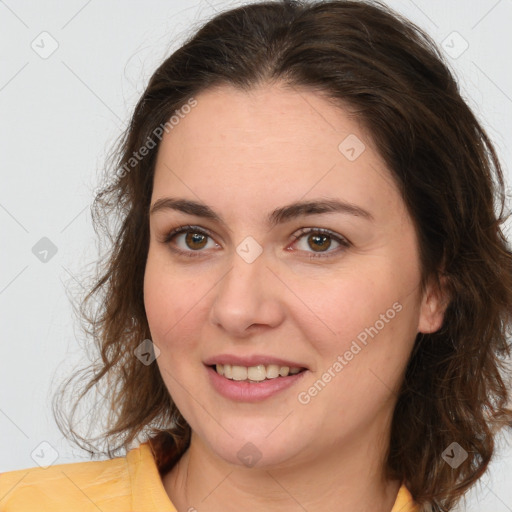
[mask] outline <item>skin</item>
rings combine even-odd
[[[414,225],[388,170],[361,125],[346,109],[338,108],[318,93],[266,84],[246,93],[224,85],[197,95],[197,105],[163,139],[158,153],[151,204],[167,196],[204,202],[222,217],[226,224],[169,209],[161,209],[150,216],[150,243],[144,283],[145,306],[153,341],[162,352],[156,360],[170,394],[192,429],[191,446],[176,466],[163,477],[163,485],[178,510],[218,511],[251,510],[390,512],[401,482],[384,479],[384,460],[396,396],[417,332],[433,332],[442,325],[442,294],[429,285],[421,290],[419,255]],[[258,403],[236,403],[218,394],[210,384],[203,360],[221,353],[241,355],[266,354],[301,362],[309,369],[298,384]],[[295,218],[271,228],[265,222],[268,212],[295,201],[331,198],[343,201],[367,210],[374,220],[341,212],[316,214]],[[298,394],[309,389],[365,329],[371,326],[398,301],[402,308],[307,405],[298,401]],[[165,237],[172,229],[192,224],[212,234],[201,244],[187,244],[184,233],[165,243]],[[315,233],[292,238],[302,228],[325,228],[351,241],[347,248],[332,238],[319,242],[325,253],[312,242]],[[366,149],[352,162],[337,147],[351,133],[364,143]],[[249,235],[263,248],[262,254],[249,264],[235,249]],[[254,467],[246,467],[236,454],[249,441],[262,457]],[[174,253],[171,247],[198,254],[196,258]]]

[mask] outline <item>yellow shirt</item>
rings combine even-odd
[[[177,512],[165,490],[153,455],[148,443],[143,443],[137,448],[130,450],[126,456],[102,461],[93,461],[54,465],[45,469],[39,467],[8,472],[0,474],[0,512],[164,512]],[[392,512],[419,512],[408,491],[403,485],[399,490]]]

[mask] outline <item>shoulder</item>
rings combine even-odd
[[[399,490],[393,507],[391,512],[421,512],[420,506],[416,503],[415,503],[411,494],[405,485],[406,484],[402,484]]]
[[[47,468],[37,467],[0,474],[0,511],[11,511],[33,510],[58,512],[71,509],[82,512],[91,511],[129,510],[131,506],[132,485],[131,484],[133,468],[141,459],[141,446],[130,451],[126,457],[120,457],[108,460],[83,462],[55,465]]]

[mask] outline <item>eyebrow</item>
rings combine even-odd
[[[321,200],[299,201],[273,210],[267,217],[266,222],[269,227],[273,227],[277,225],[291,220],[298,217],[317,214],[331,213],[336,212],[361,217],[372,222],[374,218],[370,212],[356,205],[335,199],[323,199]],[[192,215],[212,220],[226,226],[226,221],[212,209],[208,205],[192,200],[168,197],[157,200],[150,209],[150,215],[163,210],[173,210]]]

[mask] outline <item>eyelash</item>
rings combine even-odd
[[[301,237],[312,233],[326,235],[340,244],[341,250],[330,251],[323,253],[310,253],[309,258],[325,258],[332,257],[347,248],[351,246],[351,243],[346,239],[324,228],[301,228],[296,236],[294,233],[294,242],[301,238]],[[195,251],[186,251],[172,247],[170,243],[175,236],[184,233],[191,232],[213,238],[208,232],[196,226],[190,225],[185,225],[177,228],[168,233],[163,240],[163,243],[167,244],[172,251],[181,255],[188,257],[201,257],[201,250]]]

